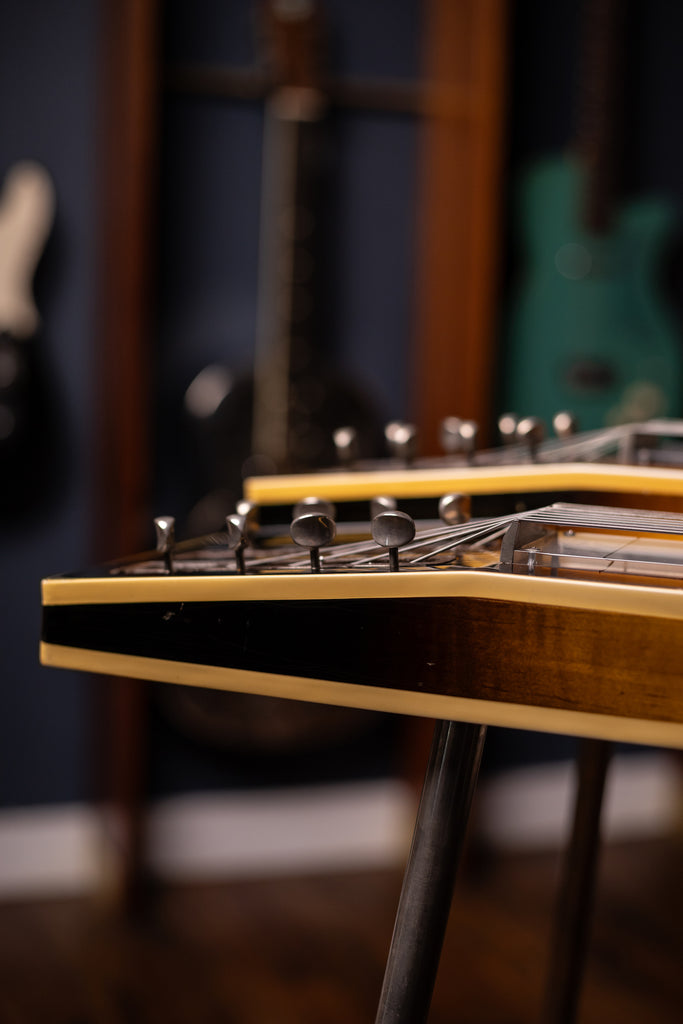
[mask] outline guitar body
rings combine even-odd
[[[651,199],[628,205],[615,217],[607,234],[594,234],[582,227],[581,214],[586,185],[584,169],[577,159],[549,160],[535,167],[522,184],[520,210],[529,270],[511,320],[502,393],[505,406],[524,415],[536,415],[549,422],[559,409],[572,409],[583,430],[681,412],[683,351],[670,314],[658,293],[656,277],[659,263],[674,223],[673,213],[665,203]]]
[[[253,474],[273,474],[278,467],[273,459],[253,452],[251,441],[253,431],[255,383],[253,376],[246,375],[232,382],[228,370],[216,365],[202,371],[205,377],[210,370],[216,379],[230,381],[221,400],[209,415],[199,415],[186,399],[184,410],[185,439],[187,446],[187,466],[192,492],[203,496],[190,513],[188,528],[191,535],[221,529],[226,514],[232,510],[243,495],[245,478]],[[291,390],[293,408],[289,417],[290,441],[290,466],[301,471],[332,465],[336,457],[332,434],[339,426],[352,426],[357,430],[362,455],[371,456],[379,447],[381,432],[376,412],[368,397],[341,376],[320,365],[306,380],[292,383]]]

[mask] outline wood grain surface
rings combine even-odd
[[[441,597],[327,601],[234,601],[228,608],[219,602],[56,606],[45,607],[43,638],[48,644],[240,670],[415,693],[415,715],[422,693],[654,721],[683,723],[683,692],[679,672],[683,661],[683,628],[679,620],[473,598]],[[224,688],[231,689],[230,676],[225,675]],[[105,656],[100,671],[108,671]]]
[[[86,899],[0,905],[0,1019],[7,1024],[203,1024],[361,1024],[373,1021],[400,883],[400,870],[341,875],[244,881],[221,885],[165,886],[143,916],[126,924],[105,916]],[[539,1018],[551,916],[556,890],[558,857],[544,853],[501,857],[471,848],[456,891],[429,1024],[531,1024]],[[595,918],[580,1009],[581,1024],[678,1024],[683,997],[680,865],[683,848],[680,838],[607,846],[602,857]]]

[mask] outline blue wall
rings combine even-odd
[[[47,0],[4,0],[0,38],[0,176],[17,160],[29,157],[43,162],[53,177],[57,195],[57,218],[35,289],[45,324],[38,351],[49,372],[64,431],[60,442],[69,468],[57,493],[47,493],[31,517],[0,524],[0,605],[2,612],[0,648],[0,804],[23,804],[82,797],[87,783],[84,755],[88,703],[82,680],[70,674],[50,672],[38,667],[39,583],[41,576],[83,563],[88,551],[91,449],[90,389],[95,341],[93,314],[96,257],[94,141],[96,137],[97,57],[96,49],[98,5],[90,0],[72,0],[67,4],[55,4]],[[1,487],[17,486],[3,479]],[[36,470],[27,464],[26,475]]]

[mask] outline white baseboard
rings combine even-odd
[[[415,795],[405,783],[392,779],[356,783],[276,790],[181,795],[151,805],[148,822],[147,859],[154,872],[169,880],[210,880],[392,866],[405,861],[415,812]],[[116,822],[87,804],[0,810],[0,900],[86,893],[101,885],[116,846]],[[485,781],[478,792],[476,821],[482,835],[496,846],[511,849],[560,846],[566,839],[572,800],[573,763],[563,763],[517,769]],[[683,807],[680,762],[666,753],[615,758],[610,771],[603,818],[603,834],[607,840],[665,834],[680,826]]]
[[[151,805],[148,819],[146,856],[151,869],[162,878],[197,880],[343,870],[392,864],[404,857],[412,826],[415,803],[410,787],[396,779],[284,789],[191,794],[163,799]],[[117,822],[113,815],[88,805],[50,806],[0,810],[0,899],[75,894],[90,891],[105,881],[117,847]]]
[[[484,836],[497,846],[512,849],[561,845],[567,838],[575,788],[575,762],[565,761],[511,770],[491,779],[482,787],[479,824]],[[677,755],[656,752],[636,755],[618,755],[613,758],[608,772],[601,823],[603,836],[608,841],[641,837],[645,838],[669,833],[683,824],[683,763]]]

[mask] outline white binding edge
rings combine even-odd
[[[496,494],[514,491],[530,492],[564,490],[579,490],[683,496],[683,474],[680,470],[657,467],[633,467],[615,464],[595,464],[579,462],[476,467],[446,467],[440,468],[316,473],[309,475],[290,475],[255,477],[244,480],[245,498],[262,505],[271,505],[293,503],[309,492],[322,499],[333,500],[370,500],[378,494],[388,492],[399,498],[433,497],[452,489],[463,490],[469,494]]]
[[[184,576],[180,575],[151,577],[143,576],[52,578],[42,581],[42,601],[45,606],[64,605],[169,602],[201,602],[374,599],[459,597],[610,612],[659,618],[683,619],[683,593],[680,589],[561,579],[469,570],[423,571],[285,575]]]
[[[501,727],[572,735],[664,747],[683,748],[683,723],[677,723],[516,704],[507,702],[458,697],[244,670],[119,654],[41,643],[40,658],[43,665],[163,682],[241,692],[423,717],[462,721]]]

